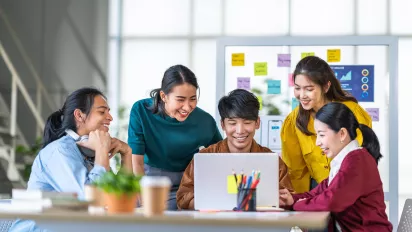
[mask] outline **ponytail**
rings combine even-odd
[[[359,129],[361,130],[363,139],[362,147],[366,148],[367,150],[373,157],[376,161],[377,164],[382,157],[383,157],[381,153],[380,152],[380,145],[377,137],[373,130],[367,126],[363,124],[359,124]]]
[[[101,96],[106,99],[102,92],[94,88],[82,88],[77,90],[72,93],[67,97],[63,106],[60,110],[56,111],[50,115],[47,119],[43,134],[43,144],[42,148],[46,147],[50,143],[64,136],[66,129],[70,129],[77,133],[77,124],[74,115],[74,111],[77,109],[88,116],[91,110],[94,103],[94,98],[97,96]]]
[[[157,89],[155,89],[150,92],[150,96],[153,100],[153,105],[149,108],[152,112],[154,114],[160,114],[165,115],[164,104],[161,98],[160,93],[161,89],[159,88]]]
[[[352,111],[345,105],[341,103],[337,102],[331,102],[322,107],[316,114],[316,119],[328,125],[335,133],[339,132],[342,128],[346,128],[348,132],[349,136],[351,140],[355,140],[357,136],[357,129],[360,129],[363,139],[362,147],[366,148],[368,152],[372,155],[377,164],[382,157],[382,155],[380,152],[380,146],[379,141],[376,135],[373,130],[369,127],[365,125],[359,123],[356,118]]]
[[[58,110],[50,115],[47,120],[46,123],[44,130],[43,141],[43,148],[53,141],[58,139],[64,135],[64,131],[62,128],[63,119],[62,118],[63,114],[62,110]]]

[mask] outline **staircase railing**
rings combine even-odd
[[[2,44],[0,40],[0,55],[3,59],[7,67],[10,72],[12,77],[11,92],[11,98],[10,121],[10,134],[12,138],[16,138],[17,114],[17,95],[19,89],[24,99],[28,105],[36,121],[39,128],[44,128],[45,123],[30,96],[18,73],[15,68]],[[12,139],[13,143],[10,150],[9,164],[8,172],[8,176],[10,180],[15,181],[19,180],[19,175],[15,163],[15,149],[16,145],[15,143],[15,139]]]
[[[0,8],[0,17],[3,21],[16,46],[19,52],[22,56],[24,62],[28,68],[36,82],[37,87],[36,90],[37,90],[36,97],[38,111],[41,112],[42,95],[43,94],[46,102],[50,108],[51,109],[57,109],[57,104],[53,103],[50,96],[42,82],[38,73],[35,68],[33,64],[16,33],[9,21],[7,16],[1,7]]]
[[[25,64],[35,81],[36,85],[36,95],[34,103],[28,92],[26,87],[23,82],[12,61],[7,53],[5,48],[0,41],[0,56],[2,57],[12,76],[10,118],[10,135],[15,138],[16,137],[17,115],[17,93],[20,91],[25,101],[29,107],[37,123],[36,127],[38,132],[42,131],[45,123],[41,116],[41,112],[43,112],[42,106],[42,102],[45,101],[49,109],[54,110],[58,108],[58,105],[53,99],[44,85],[30,57],[23,46],[22,43],[10,22],[6,13],[0,5],[0,21],[4,23],[5,27],[12,39]],[[83,52],[90,64],[97,72],[104,85],[106,85],[106,81],[107,79],[105,74],[85,44],[84,40],[81,35],[73,20],[66,9],[65,17],[77,41],[81,47]],[[15,143],[16,139],[13,139],[14,143],[12,147],[9,161],[10,163],[9,167],[15,167],[15,149],[16,145]],[[16,168],[11,168],[14,170],[7,174],[10,180],[16,180],[18,172]],[[61,78],[55,78],[59,80]],[[59,84],[62,85],[61,81]]]

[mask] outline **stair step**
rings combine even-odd
[[[8,128],[0,127],[0,139],[2,139],[5,144],[11,144],[12,140],[16,138],[17,138],[17,136],[15,137],[11,136],[10,131]]]
[[[22,189],[22,188],[26,188],[28,186],[23,185],[22,182],[18,181],[11,181],[11,183],[14,189],[15,188]]]
[[[4,127],[0,127],[0,133],[3,134],[10,134],[10,129]]]
[[[0,194],[10,194],[13,187],[11,182],[7,178],[7,174],[6,170],[4,170],[3,166],[0,166],[0,176],[2,176],[4,177],[0,179]]]

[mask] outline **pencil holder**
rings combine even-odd
[[[246,189],[240,188],[242,189],[238,189],[237,202],[236,210],[239,211],[256,211],[256,189]]]

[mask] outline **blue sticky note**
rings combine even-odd
[[[296,98],[292,98],[292,111],[297,107],[299,106],[299,102]]]
[[[267,91],[268,94],[280,94],[281,92],[281,81],[279,80],[268,80],[267,83],[268,88]]]

